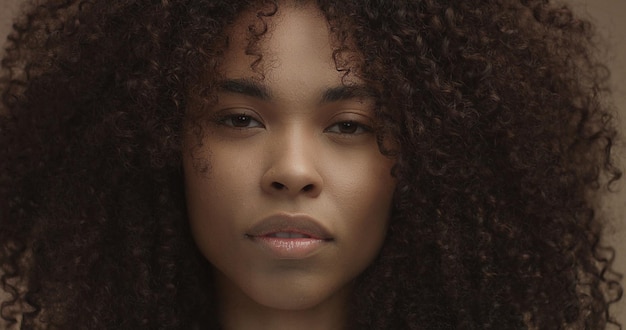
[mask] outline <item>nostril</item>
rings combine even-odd
[[[312,191],[314,187],[313,184],[309,184],[302,188],[302,191],[307,192],[311,191],[311,189]]]
[[[280,190],[284,189],[285,186],[282,184],[278,182],[272,182],[272,187],[278,190]]]

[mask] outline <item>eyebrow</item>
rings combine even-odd
[[[267,87],[255,81],[243,78],[245,79],[226,79],[219,83],[219,87],[221,91],[226,92],[240,94],[264,100],[269,100],[273,97]],[[372,97],[376,94],[371,89],[364,85],[352,85],[348,86],[342,85],[343,86],[332,87],[325,90],[322,94],[320,103],[329,103],[363,97]]]
[[[350,86],[341,86],[330,88],[325,91],[322,96],[321,103],[328,103],[346,100],[363,97],[372,97],[376,95],[371,89],[364,85],[352,85]]]
[[[266,87],[256,82],[249,79],[229,79],[222,81],[219,85],[220,90],[224,92],[228,92],[232,93],[241,94],[252,97],[257,98],[264,100],[267,100],[271,98],[271,94]]]

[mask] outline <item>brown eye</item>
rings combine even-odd
[[[357,130],[359,128],[358,124],[357,124],[353,122],[345,122],[338,124],[339,126],[339,131],[344,134],[354,134]]]
[[[231,118],[232,125],[235,127],[245,127],[249,126],[252,120],[252,118],[248,116],[244,115],[236,115]]]
[[[366,133],[371,131],[371,128],[367,126],[354,121],[342,121],[344,122],[339,122],[327,128],[325,132],[335,133],[339,134],[354,135]]]
[[[261,123],[249,115],[243,114],[235,114],[229,115],[223,117],[219,119],[219,123],[223,125],[235,128],[247,128],[264,127]]]

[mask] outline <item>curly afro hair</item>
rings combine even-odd
[[[339,42],[334,59],[342,62],[344,52],[358,51],[359,57],[346,65],[375,90],[382,133],[394,141],[394,150],[380,149],[398,159],[392,173],[397,179],[393,213],[385,244],[375,262],[358,278],[351,306],[351,329],[602,329],[613,323],[608,306],[621,297],[621,285],[612,277],[610,248],[599,246],[603,219],[598,216],[598,198],[608,185],[621,177],[611,153],[616,134],[610,109],[604,102],[607,72],[593,56],[593,27],[566,8],[543,0],[491,0],[469,1],[429,0],[317,0]],[[27,329],[139,329],[219,328],[210,265],[193,244],[187,221],[181,165],[181,138],[190,97],[208,98],[228,37],[227,30],[243,11],[253,10],[262,24],[282,3],[277,1],[188,0],[46,0],[34,4],[15,24],[2,62],[0,124],[0,254],[3,291],[2,320]],[[260,41],[266,29],[250,29],[250,44]]]

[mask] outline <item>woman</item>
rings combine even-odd
[[[541,1],[484,1],[480,3],[436,1],[183,1],[50,1],[31,10],[18,23],[4,58],[0,193],[3,288],[9,294],[1,309],[4,320],[28,328],[390,329],[513,329],[604,328],[612,321],[607,307],[622,294],[598,241],[604,220],[595,214],[602,187],[621,176],[610,155],[615,134],[610,114],[600,99],[606,89],[590,50],[590,26],[563,8]]]

